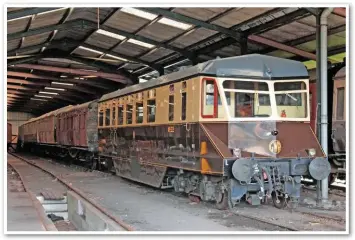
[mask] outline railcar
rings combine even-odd
[[[19,143],[22,149],[26,149],[37,153],[59,157],[69,162],[76,161],[84,162],[91,167],[95,167],[97,160],[98,143],[97,136],[97,101],[92,101],[74,106],[70,105],[43,115],[39,117],[30,120],[24,124],[19,129]]]
[[[318,180],[324,179],[330,172],[330,166],[315,135],[310,126],[309,77],[305,66],[300,62],[268,56],[254,54],[213,60],[136,85],[104,95],[98,100],[98,148],[100,157],[112,160],[116,174],[122,177],[163,189],[168,188],[198,197],[205,201],[214,201],[219,209],[235,206],[243,199],[255,206],[272,198],[275,207],[283,207],[289,200],[296,204],[300,196],[301,176],[309,175]]]
[[[346,80],[345,82],[346,74],[345,62],[340,64],[336,65],[328,70],[328,101],[332,104],[329,104],[328,109],[328,158],[331,165],[331,173],[329,176],[329,184],[333,183],[336,179],[345,180],[346,166]],[[316,83],[311,83],[310,86],[311,108],[311,127],[317,134],[318,128],[316,121],[319,110],[317,107],[317,96]]]

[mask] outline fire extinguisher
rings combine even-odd
[[[282,110],[281,115],[281,117],[286,118],[286,111],[284,110]]]

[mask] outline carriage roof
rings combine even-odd
[[[215,59],[186,68],[176,72],[171,73],[143,83],[131,86],[103,95],[98,101],[103,101],[143,90],[152,88],[169,83],[198,76],[229,77],[235,77],[249,79],[261,79],[266,80],[285,79],[308,78],[308,72],[305,66],[302,62],[265,55],[255,54],[249,54],[251,55],[246,55],[227,58]]]

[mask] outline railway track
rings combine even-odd
[[[93,201],[88,198],[83,192],[76,188],[71,185],[71,184],[61,177],[61,174],[54,173],[50,170],[36,164],[33,160],[39,159],[40,157],[29,155],[31,156],[22,156],[15,153],[8,153],[13,156],[33,166],[38,168],[56,178],[67,187],[76,193],[89,202],[97,208],[103,213],[113,220],[128,231],[134,231],[134,228],[125,223],[121,220],[113,216],[105,209],[101,207]],[[228,211],[219,211],[219,214],[227,214],[230,218],[237,217],[239,221],[245,222],[247,226],[248,225],[257,225],[258,229],[269,231],[300,231],[298,229],[278,223],[277,223],[257,217],[231,211],[227,210]],[[95,170],[74,164],[66,165],[68,164],[61,163],[52,158],[46,160],[50,160],[51,164],[63,166],[76,169],[77,170],[85,172],[95,172],[102,175],[107,176],[113,176],[112,172],[106,172]],[[208,204],[210,208],[214,208],[212,204]],[[177,195],[174,196],[186,197],[187,196]]]
[[[61,174],[57,174],[48,169],[43,168],[43,167],[38,165],[34,162],[25,158],[25,157],[19,155],[12,152],[13,153],[8,153],[10,154],[18,159],[19,159],[34,167],[39,168],[39,169],[55,178],[69,189],[77,194],[91,204],[100,211],[119,225],[124,229],[127,231],[134,231],[134,228],[129,225],[111,214],[105,209],[100,206],[95,202],[90,199],[87,195],[80,190],[75,187],[74,187],[68,182],[59,175]],[[83,167],[79,166],[76,166],[82,169],[83,169]]]

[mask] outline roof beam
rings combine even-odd
[[[56,72],[67,73],[79,75],[84,76],[91,75],[99,77],[106,78],[115,79],[115,81],[126,84],[128,83],[128,79],[124,79],[121,75],[111,73],[99,72],[95,72],[69,68],[57,67],[41,65],[33,64],[19,64],[15,66],[19,68],[33,69],[45,71]]]
[[[43,82],[23,80],[21,79],[7,78],[7,82],[10,83],[14,83],[26,85],[42,86],[49,87],[60,88],[68,90],[73,90],[97,96],[99,92],[91,90],[84,87],[73,85],[75,86],[63,85],[58,86],[54,86],[49,82]]]
[[[37,90],[38,89],[28,88],[30,87],[25,87],[20,85],[10,84],[8,82],[7,87],[8,89],[23,90],[29,91],[33,91],[36,92]]]
[[[194,53],[197,56],[211,52],[217,50],[235,43],[235,39],[230,37],[220,40],[216,42],[215,39],[219,37],[222,34],[216,34],[192,45],[188,47],[189,50],[196,49]],[[268,23],[258,25],[247,30],[242,32],[245,37],[249,34],[263,30],[263,26],[266,26],[268,29],[273,27],[282,25],[284,23],[288,23],[294,21],[295,18],[303,18],[311,14],[305,9],[300,9],[293,12],[277,18],[273,20],[266,22]],[[230,29],[237,29],[241,27],[246,24],[253,22],[261,18],[269,15],[281,10],[283,10],[279,8],[270,10],[261,16],[253,18],[243,22],[231,27]],[[169,65],[176,62],[183,60],[183,58],[178,58],[169,62],[164,65]],[[169,58],[175,54],[171,54],[155,61],[156,62],[162,61]],[[204,45],[203,48],[199,46]],[[148,71],[144,71],[143,74],[147,72]]]
[[[20,92],[16,90],[7,89],[7,93],[19,95],[24,95],[22,96],[29,95],[34,95],[32,93],[28,92]]]
[[[7,62],[7,66],[15,65],[29,62],[35,61],[41,58],[43,56],[39,55],[35,55],[35,56],[24,57],[17,60],[9,61]]]
[[[36,45],[32,45],[30,46],[17,49],[11,50],[7,52],[7,56],[10,56],[15,55],[20,53],[34,50],[44,48],[42,47],[51,48],[69,48],[77,46],[77,45],[81,42],[70,39],[65,38],[60,40],[51,42],[47,42],[40,44]]]
[[[275,19],[268,22],[244,31],[247,35],[255,34],[259,34],[266,31],[280,27],[280,26],[288,24],[302,18],[304,18],[311,15],[311,14],[307,9],[303,8],[300,9],[295,11],[278,18]]]
[[[63,30],[77,28],[84,28],[86,27],[85,20],[79,19],[75,19],[77,20],[70,21],[62,24],[58,24],[47,26],[42,27],[34,29],[32,29],[26,32],[19,32],[8,34],[7,35],[7,39],[8,41],[20,38],[25,37],[36,35],[48,32],[51,32],[55,30]]]
[[[334,8],[333,11],[333,13],[339,16],[346,18],[346,8]]]
[[[32,15],[46,12],[58,9],[61,9],[59,8],[45,8],[41,7],[39,8],[28,8],[22,9],[15,11],[7,13],[7,19],[8,21],[11,20],[24,17],[26,16],[30,16]]]
[[[63,30],[77,28],[97,29],[97,23],[88,20],[80,19],[76,20],[70,21],[62,24],[56,25],[52,25],[30,30],[27,32],[20,32],[9,34],[7,36],[7,41],[12,40],[24,37],[36,35],[43,33],[50,32],[56,30]],[[195,59],[195,57],[192,52],[191,52],[163,43],[141,36],[137,35],[121,30],[115,29],[104,25],[99,27],[100,29],[117,34],[130,38],[144,42],[161,47],[174,51],[184,56],[189,59]]]
[[[316,34],[312,34],[296,39],[285,42],[283,44],[290,46],[295,46],[316,40]],[[343,25],[336,27],[332,28],[327,31],[328,35],[329,36],[345,31],[346,31],[346,26],[344,25]],[[271,52],[275,50],[274,48],[267,48],[258,53],[262,54],[266,54]]]
[[[137,8],[143,11],[149,12],[167,17],[171,19],[191,24],[211,30],[219,32],[224,34],[235,39],[237,43],[239,43],[240,37],[240,33],[214,24],[204,22],[197,19],[193,18],[177,13],[169,11],[165,9],[159,8]]]
[[[57,78],[49,76],[39,75],[28,73],[19,72],[11,71],[7,71],[7,76],[21,77],[26,78],[30,78],[40,80],[44,80],[60,82],[72,83],[75,84],[86,85],[101,89],[112,90],[112,86],[106,85],[105,83],[105,85],[101,82],[93,80],[89,80],[89,79],[82,80],[67,78]]]
[[[101,26],[100,28],[103,30],[117,34],[129,38],[137,40],[143,42],[147,43],[160,47],[171,50],[180,54],[181,55],[185,56],[186,58],[194,60],[195,58],[194,54],[191,52],[163,43],[157,41],[138,35],[133,34],[122,30],[116,29],[106,26]],[[92,22],[90,23],[94,24],[96,23]]]
[[[74,103],[84,101],[86,101],[92,98],[84,97],[81,95],[74,92],[64,91],[48,90],[48,91],[53,92],[60,93],[57,95],[43,93],[40,94],[44,95],[51,96],[51,97],[56,96],[59,98],[62,98]],[[32,95],[36,94],[40,91],[42,91],[46,92],[47,90],[41,89],[36,89],[8,83],[7,86],[7,92],[11,93],[15,93],[21,95]],[[66,97],[71,97],[69,98]]]
[[[98,51],[106,53],[104,54],[109,54],[115,56],[126,59],[133,62],[140,63],[146,65],[155,70],[159,71],[159,70],[163,67],[157,64],[152,64],[149,62],[136,58],[123,54],[108,51],[105,49],[91,45],[85,43],[81,45],[81,46],[92,49]]]
[[[254,35],[250,35],[248,38],[249,40],[266,45],[271,46],[280,50],[281,50],[301,56],[309,59],[316,60],[316,55],[299,49],[271,40],[260,36]]]
[[[328,59],[328,61],[332,60],[331,56],[337,54],[346,52],[346,47],[344,46],[336,46],[329,49],[328,50],[328,55],[327,53]],[[301,56],[292,56],[294,57],[290,57],[289,59],[303,62],[303,61],[307,61],[310,60]],[[312,54],[316,54],[316,51],[313,51]]]

